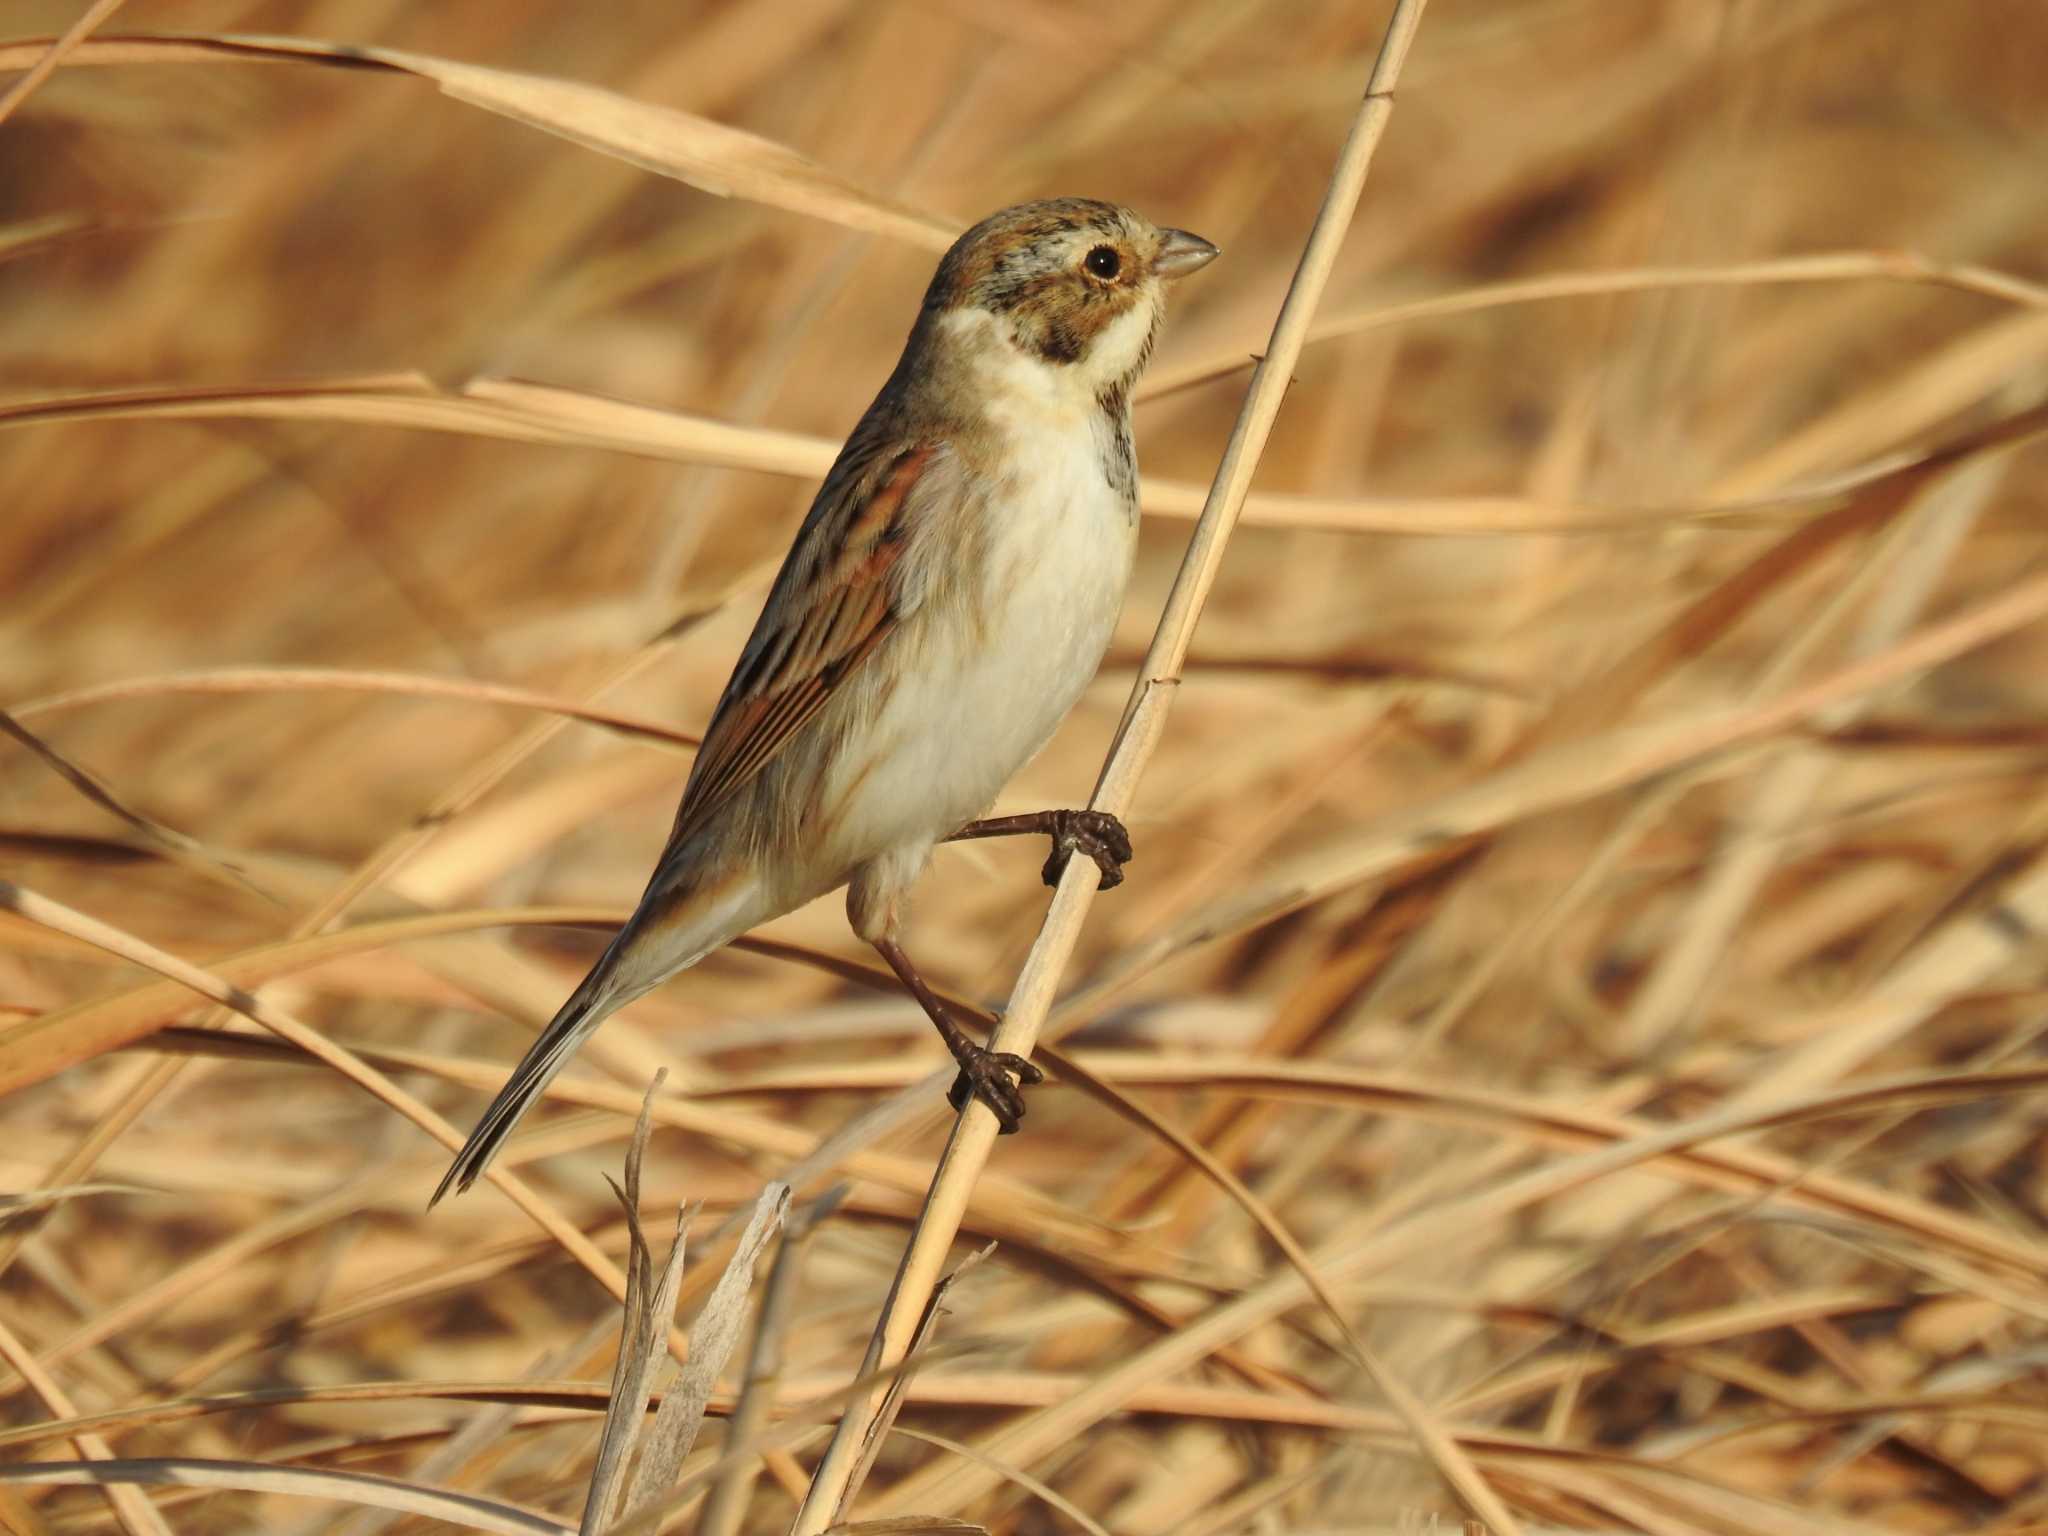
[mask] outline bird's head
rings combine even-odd
[[[1010,353],[994,359],[1008,371],[1042,373],[1047,390],[1099,399],[1126,392],[1148,359],[1164,308],[1166,284],[1204,266],[1219,253],[1210,242],[1184,231],[1158,228],[1138,214],[1114,204],[1079,197],[1024,203],[993,214],[963,234],[942,260],[926,295],[924,312],[970,348]]]

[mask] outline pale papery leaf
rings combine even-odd
[[[721,197],[737,197],[943,252],[961,226],[868,192],[784,144],[698,116],[576,81],[490,67],[403,50],[284,37],[168,34],[151,37],[103,37],[88,40],[66,56],[66,66],[222,62],[295,63],[405,73],[432,82],[451,97]],[[0,70],[26,67],[48,44],[32,41],[0,45]]]
[[[757,1199],[724,1270],[691,1331],[689,1355],[677,1378],[664,1395],[624,1505],[629,1518],[655,1505],[675,1483],[703,1421],[716,1382],[739,1339],[745,1318],[754,1265],[784,1220],[793,1194],[789,1185],[771,1181]]]

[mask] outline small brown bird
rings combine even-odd
[[[1021,833],[1050,834],[1049,884],[1077,850],[1096,860],[1105,887],[1118,883],[1131,846],[1115,817],[1066,809],[976,822],[1011,776],[1044,745],[1097,670],[1122,604],[1139,517],[1129,398],[1161,326],[1167,285],[1218,255],[1211,243],[1102,201],[1063,198],[1007,208],[968,230],[941,260],[898,365],[854,430],[819,490],[708,726],[666,846],[635,912],[526,1055],[471,1134],[433,1197],[469,1187],[580,1043],[611,1013],[749,929],[845,884],[852,928],[879,951],[931,1018],[960,1067],[953,1104],[979,1096],[1011,1132],[1024,1110],[1018,1085],[1042,1076],[1027,1060],[977,1046],[944,1009],[898,942],[905,899],[939,841]]]

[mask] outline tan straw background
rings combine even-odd
[[[1130,880],[1095,903],[1046,1037],[1143,1111],[1121,1115],[1057,1070],[974,1188],[958,1252],[997,1246],[952,1288],[854,1514],[953,1516],[1008,1535],[1265,1536],[1459,1528],[1460,1500],[1257,1215],[1291,1233],[1343,1316],[1524,1529],[1717,1535],[2048,1531],[2048,866],[2048,86],[2048,9],[2018,0],[1435,0],[1135,809]],[[575,1525],[591,1480],[629,1236],[613,1192],[642,1093],[667,1068],[640,1195],[658,1264],[679,1201],[701,1201],[681,1286],[687,1332],[764,1181],[801,1170],[798,1208],[843,1179],[838,1209],[763,1258],[750,1295],[786,1280],[760,1425],[721,1463],[758,1313],[747,1311],[669,1530],[785,1531],[879,1309],[948,1123],[931,1097],[879,1135],[819,1145],[941,1064],[937,1039],[824,900],[684,976],[609,1024],[508,1152],[527,1204],[492,1186],[424,1212],[448,1152],[401,1111],[409,1095],[463,1130],[640,891],[703,724],[824,463],[890,367],[948,231],[1028,196],[1102,195],[1215,240],[1224,257],[1182,287],[1136,416],[1149,512],[1128,608],[1099,682],[999,810],[1084,802],[1372,65],[1390,7],[1319,0],[708,0],[661,4],[129,1],[0,120],[0,892],[0,1230],[1,1463],[193,1458],[190,1486],[0,1481],[0,1530],[423,1531],[468,1523],[419,1490],[454,1489]],[[944,849],[918,895],[910,952],[953,993],[1000,1007],[1045,910],[1038,841]],[[13,0],[0,91],[86,7]],[[149,969],[169,961],[254,993],[286,1038]]]

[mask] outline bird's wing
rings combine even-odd
[[[714,810],[763,769],[894,628],[902,614],[903,592],[893,575],[910,539],[913,492],[941,453],[935,444],[914,444],[861,456],[851,445],[815,500],[708,726],[679,808],[668,848],[678,848]]]

